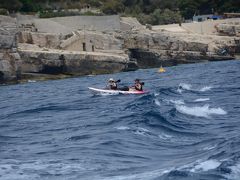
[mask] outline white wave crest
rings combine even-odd
[[[34,80],[29,80],[26,82],[30,83],[34,83],[38,81]]]
[[[181,105],[185,104],[183,100],[170,100],[169,102],[177,105]]]
[[[116,127],[116,129],[121,130],[129,130],[130,128],[126,126],[118,126],[120,127]]]
[[[37,172],[41,171],[42,172],[46,172],[50,174],[54,174],[58,173],[65,174],[70,174],[72,170],[79,171],[88,170],[92,170],[95,168],[89,168],[80,163],[69,163],[65,162],[59,163],[51,163],[51,159],[48,160],[50,161],[25,161],[27,162],[21,161],[13,161],[13,160],[0,163],[0,172],[1,176],[0,179],[3,180],[17,180],[38,179],[42,179],[42,178]]]
[[[219,115],[223,115],[227,114],[227,112],[220,108],[210,108],[208,104],[206,104],[206,105],[198,107],[199,106],[193,107],[189,107],[181,105],[177,105],[176,107],[177,111],[181,112],[180,113],[194,116],[199,117],[206,117],[206,118],[210,116],[211,115],[215,114]]]
[[[217,145],[213,145],[213,146],[204,147],[203,150],[207,150],[208,151],[213,149],[217,147]]]
[[[208,161],[201,162],[197,164],[194,168],[190,170],[191,172],[208,171],[214,169],[215,169],[220,166],[221,163],[219,161],[215,160],[206,160]]]
[[[172,136],[167,134],[161,133],[163,134],[159,134],[158,136],[159,138],[164,140],[168,140],[172,138]]]
[[[198,91],[200,91],[203,92],[211,90],[213,88],[210,86],[206,86],[202,88]]]
[[[141,127],[138,127],[137,129],[138,131],[147,132],[151,132],[149,130]]]
[[[155,99],[154,101],[157,106],[160,106],[161,104],[158,99]]]
[[[192,86],[193,85],[182,83],[180,83],[179,86],[179,88],[186,90],[191,90]]]
[[[230,166],[231,172],[229,175],[226,175],[227,180],[228,179],[235,180],[239,180],[240,174],[240,164],[236,164],[235,166]]]
[[[211,99],[209,98],[200,98],[193,101],[196,102],[200,102],[209,101]]]
[[[145,136],[149,135],[150,131],[147,129],[140,127],[138,127],[138,129],[137,127],[135,131],[134,129],[134,134],[139,135]]]
[[[213,87],[211,86],[206,86],[199,89],[200,88],[192,88],[192,85],[191,84],[181,83],[180,83],[177,90],[180,94],[181,93],[185,90],[190,91],[188,90],[203,92],[211,90]]]
[[[97,92],[99,93],[95,93],[102,96],[108,96],[119,95],[119,92],[110,92],[112,93],[104,92]]]
[[[154,179],[158,178],[164,174],[166,174],[175,169],[173,168],[170,168],[166,169],[159,169],[152,171],[141,172],[136,174],[134,173],[129,174],[125,175],[120,175],[109,177],[105,177],[103,178],[101,177],[97,179],[108,180],[145,180]]]
[[[191,86],[192,87],[190,84],[180,83],[177,90],[179,93],[182,93],[183,90],[191,90]]]

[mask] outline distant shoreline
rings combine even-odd
[[[190,23],[179,25],[175,24],[160,26],[153,26],[150,28],[139,23],[136,18],[113,16],[78,16],[43,19],[40,19],[33,16],[18,15],[15,19],[7,16],[0,16],[0,22],[1,28],[0,35],[2,39],[0,46],[0,82],[3,83],[35,78],[43,74],[41,78],[52,79],[83,75],[116,73],[117,72],[135,70],[141,68],[148,68],[173,65],[185,63],[194,63],[204,61],[214,61],[235,59],[235,55],[240,54],[240,39],[239,34],[240,30],[239,26],[240,18],[234,19],[200,22],[202,23]],[[233,27],[235,35],[231,34]],[[49,73],[49,77],[45,76]]]

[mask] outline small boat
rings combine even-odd
[[[144,90],[142,91],[132,90],[130,89],[129,91],[115,90],[101,89],[90,87],[87,88],[94,94],[112,95],[125,94],[134,94],[139,95],[148,93],[149,92]]]

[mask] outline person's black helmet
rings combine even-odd
[[[135,79],[135,82],[139,82],[141,80],[139,79]]]

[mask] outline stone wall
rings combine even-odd
[[[139,29],[137,30],[144,29],[146,28],[141,24],[139,22],[136,18],[130,17],[121,17],[120,22],[120,27],[121,31],[128,31]]]
[[[175,24],[163,25],[152,26],[152,29],[155,31],[165,31],[179,33],[187,33],[201,35],[219,35],[219,33],[217,29],[218,26],[222,24],[239,24],[240,22],[240,18],[230,18],[232,19],[214,20],[210,20],[201,22],[189,23],[182,23],[180,27],[179,24]],[[222,35],[221,33],[220,35]]]
[[[118,15],[108,16],[77,16],[61,17],[51,18],[41,19],[37,18],[34,16],[28,16],[18,15],[17,17],[19,26],[23,26],[25,24],[33,24],[37,31],[40,32],[45,33],[60,34],[65,35],[78,30],[84,30],[107,31],[111,31],[120,30],[120,19]]]
[[[240,19],[238,18],[232,18],[232,19],[214,20],[205,21],[201,22],[193,23],[184,23],[183,22],[182,27],[189,31],[193,33],[200,34],[210,35],[217,34],[218,36],[218,33],[216,29],[216,25],[217,26],[220,24],[226,24],[231,23],[240,22]]]
[[[18,39],[19,47],[25,47],[33,48],[33,46],[36,46],[40,48],[59,49],[69,51],[75,51],[98,52],[114,52],[119,53],[119,52],[123,53],[123,44],[124,44],[123,40],[122,40],[115,38],[113,34],[108,34],[100,32],[92,31],[75,31],[68,35],[64,35],[45,33],[33,32],[27,31],[23,31],[18,33]],[[33,45],[31,46],[26,46],[26,44]]]
[[[79,16],[61,17],[52,18],[48,19],[50,20],[57,23],[67,27],[73,28],[75,30],[80,30],[78,29],[86,30],[105,31],[111,31],[120,30],[120,17],[117,15],[113,15],[109,16]]]
[[[63,35],[56,34],[44,33],[34,32],[26,31],[22,31],[18,33],[18,43],[21,43],[32,44],[36,45],[40,47],[52,48],[55,49],[59,48],[62,40],[64,40],[65,36]]]
[[[119,51],[123,49],[122,46],[124,42],[122,40],[116,39],[113,35],[109,34],[105,34],[100,32],[91,31],[85,32],[87,31],[75,31],[71,37],[65,40],[60,44],[60,48],[65,50],[74,51],[78,51],[97,52],[102,52],[107,51],[105,52],[112,51]]]

